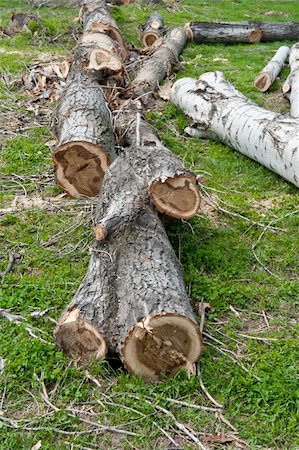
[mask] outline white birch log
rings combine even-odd
[[[258,89],[263,92],[267,91],[281,71],[289,55],[290,50],[288,46],[281,46],[277,51],[273,57],[269,62],[256,77],[254,81],[254,86]]]
[[[222,72],[211,72],[203,74],[198,80],[190,78],[184,78],[177,81],[172,88],[172,101],[183,110],[193,123],[192,136],[205,137],[215,139],[237,150],[275,172],[299,188],[299,121],[288,115],[283,115],[263,109],[249,100],[234,88],[225,78]]]
[[[290,113],[291,117],[299,118],[299,43],[295,43],[291,48],[289,57],[290,73],[282,88],[283,92],[290,101],[291,106]]]

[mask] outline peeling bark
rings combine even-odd
[[[282,88],[284,94],[289,98],[291,106],[290,114],[292,117],[299,118],[299,43],[294,44],[291,48],[289,57],[290,73]]]
[[[287,115],[284,116],[261,108],[250,101],[239,92],[226,80],[221,72],[211,72],[202,75],[198,80],[184,78],[177,81],[172,88],[172,101],[183,110],[190,119],[193,125],[187,130],[194,136],[216,139],[248,156],[286,179],[299,188],[299,146],[298,142],[299,128],[299,121]]]
[[[267,91],[281,71],[285,63],[288,58],[290,50],[288,46],[281,46],[277,51],[273,57],[269,62],[256,77],[254,81],[254,86],[263,92]]]
[[[149,47],[153,45],[160,37],[162,37],[164,30],[164,23],[163,18],[160,13],[156,12],[153,12],[147,20],[143,26],[142,29],[141,39],[145,47]]]
[[[243,43],[250,43],[287,40],[299,40],[299,22],[270,22],[249,21],[245,22],[220,22],[216,23],[210,22],[191,22],[186,24],[185,28],[188,35],[188,39],[197,43],[222,43],[226,44]]]

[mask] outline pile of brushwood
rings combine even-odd
[[[200,330],[185,290],[180,264],[168,239],[161,219],[164,215],[186,219],[196,214],[200,210],[201,196],[195,174],[185,168],[180,159],[165,147],[144,116],[144,112],[156,105],[159,83],[179,66],[179,55],[188,41],[198,42],[249,43],[286,39],[299,40],[299,25],[292,22],[281,24],[266,22],[219,23],[191,22],[183,28],[166,29],[159,13],[152,14],[143,27],[141,37],[144,47],[141,51],[126,43],[105,1],[82,0],[80,14],[83,33],[71,56],[64,90],[55,113],[53,128],[57,141],[53,154],[57,183],[72,196],[98,197],[94,221],[95,238],[87,273],[72,301],[59,319],[55,332],[55,340],[58,347],[85,362],[92,358],[101,359],[108,352],[118,354],[127,369],[149,381],[156,381],[181,369],[192,371],[203,347]],[[174,84],[169,95],[172,101],[183,109],[191,124],[186,130],[190,135],[216,139],[247,155],[299,187],[299,154],[298,145],[299,123],[299,43],[290,48],[282,47],[256,80],[257,87],[265,91],[274,80],[288,57],[291,73],[283,88],[291,103],[291,114],[281,115],[263,109],[249,101],[228,82],[220,72],[206,73],[197,80],[182,78]]]

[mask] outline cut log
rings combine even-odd
[[[175,28],[168,35],[160,46],[155,50],[153,54],[144,60],[136,76],[129,86],[128,91],[136,97],[140,98],[143,104],[146,106],[152,101],[153,92],[158,88],[159,84],[171,71],[179,63],[178,58],[187,41],[187,35],[183,28]]]
[[[273,83],[281,71],[288,57],[290,50],[288,46],[281,46],[277,51],[273,57],[269,62],[256,77],[254,81],[254,86],[262,92],[266,92]]]
[[[91,34],[98,33],[102,33],[111,38],[118,47],[117,52],[120,54],[123,61],[127,58],[128,52],[124,40],[115,20],[111,16],[105,0],[83,0],[81,9],[80,14],[80,19],[84,29],[84,33]],[[103,57],[106,58],[106,56],[103,52]],[[98,59],[101,59],[100,53]]]
[[[145,47],[149,47],[153,45],[162,35],[164,30],[164,22],[162,17],[160,13],[156,12],[153,12],[147,20],[143,26],[142,29],[141,39]]]
[[[106,174],[96,213],[96,231],[99,225],[105,224],[105,237],[100,236],[100,240],[94,244],[88,271],[77,293],[59,321],[55,333],[55,339],[59,348],[80,358],[83,362],[95,358],[103,357],[107,345],[111,353],[119,353],[124,364],[129,371],[142,377],[147,381],[159,381],[163,375],[169,375],[180,369],[187,368],[198,359],[202,348],[202,339],[188,298],[186,294],[180,265],[159,219],[152,209],[147,189],[124,155],[120,155],[111,165]]]
[[[287,79],[283,85],[282,89],[284,94],[289,98],[291,106],[290,114],[292,117],[299,118],[299,43],[297,43],[291,47],[289,58],[290,74]]]
[[[54,130],[58,141],[53,156],[57,181],[69,194],[75,197],[83,196],[96,196],[100,190],[104,174],[110,162],[115,158],[114,137],[108,109],[98,81],[104,79],[108,76],[117,78],[119,83],[123,76],[123,62],[127,54],[126,46],[115,22],[110,15],[105,1],[84,0],[80,15],[83,25],[84,33],[73,53],[70,72],[65,89],[64,94],[60,100],[56,113]]]
[[[226,44],[243,43],[250,43],[287,40],[299,40],[299,22],[270,22],[249,21],[245,22],[221,22],[217,23],[207,22],[191,22],[186,24],[185,28],[188,35],[188,39],[196,43],[222,43]]]
[[[221,72],[212,72],[204,74],[197,80],[189,78],[184,78],[177,81],[172,88],[172,101],[183,110],[186,115],[192,120],[193,124],[187,131],[194,136],[216,139],[248,156],[286,179],[299,188],[299,146],[298,142],[299,128],[299,121],[287,115],[284,116],[261,108],[246,98],[229,83]]]
[[[73,197],[78,197],[82,195],[91,197],[97,195],[100,190],[104,174],[108,167],[110,162],[115,157],[114,140],[109,111],[106,105],[102,91],[96,79],[80,70],[71,70],[64,93],[60,100],[54,119],[55,126],[54,131],[58,139],[58,144],[52,155],[54,161],[56,178],[59,184]]]
[[[126,156],[133,168],[135,173],[146,187],[151,200],[158,210],[170,216],[178,218],[188,218],[196,214],[199,208],[200,202],[200,195],[197,184],[197,179],[195,174],[185,168],[180,159],[176,156],[163,145],[147,121],[134,111],[123,111],[118,117],[116,125],[117,134],[122,137],[121,143],[125,148]]]

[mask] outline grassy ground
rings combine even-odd
[[[201,141],[184,136],[185,118],[172,104],[166,104],[162,111],[149,114],[149,118],[168,147],[181,156],[186,165],[205,178],[204,190],[209,194],[210,207],[188,222],[171,222],[168,227],[169,236],[183,266],[187,290],[195,307],[201,300],[211,305],[205,324],[206,346],[200,365],[204,383],[211,395],[225,405],[225,415],[250,449],[299,450],[298,425],[298,316],[299,297],[298,272],[298,190],[273,173],[225,146],[209,141]],[[61,200],[60,207],[1,214],[0,226],[1,248],[0,271],[6,269],[9,251],[18,254],[17,264],[1,283],[0,306],[24,317],[25,321],[11,323],[5,318],[0,319],[0,358],[5,360],[5,369],[0,376],[0,450],[30,449],[41,440],[41,449],[131,449],[169,449],[174,446],[162,432],[161,428],[172,436],[181,449],[197,448],[175,425],[174,418],[161,411],[160,406],[172,412],[178,421],[191,428],[208,449],[237,448],[237,442],[209,443],[207,437],[222,434],[233,436],[233,431],[212,411],[174,405],[169,399],[178,399],[198,405],[213,406],[201,389],[198,377],[181,373],[159,384],[149,386],[124,372],[117,361],[106,361],[88,367],[88,373],[57,351],[53,343],[54,321],[72,298],[87,268],[92,234],[90,222],[92,207],[91,203]],[[73,20],[78,11],[71,8],[40,8],[41,23],[29,33],[24,32],[13,38],[0,39],[0,125],[2,129],[1,160],[1,208],[9,208],[16,195],[53,197],[62,193],[53,180],[50,150],[44,145],[51,137],[49,129],[50,115],[53,105],[49,105],[49,114],[38,118],[29,107],[30,99],[11,83],[27,71],[32,60],[67,54],[74,44],[73,34],[63,34],[77,26]],[[279,85],[288,74],[285,68],[280,79],[267,94],[258,93],[251,84],[254,78],[282,42],[247,46],[188,45],[181,57],[184,68],[177,76],[197,76],[209,70],[222,70],[230,81],[247,96],[262,106],[281,112],[288,111],[288,104],[280,94]],[[299,20],[298,3],[291,1],[209,1],[187,0],[156,7],[163,13],[167,25],[182,24],[191,20]],[[145,5],[129,5],[112,9],[114,16],[128,39],[137,44],[136,26],[145,20],[151,9]],[[30,10],[21,0],[0,0],[0,25],[5,26],[13,11]],[[137,436],[115,434],[99,429],[97,423],[135,432]],[[49,309],[43,317],[33,317],[32,312]],[[9,419],[20,420],[14,429]],[[280,229],[264,229],[267,223]],[[46,395],[55,408],[45,404]],[[256,249],[257,261],[252,250],[256,243]],[[82,420],[94,421],[96,425],[88,424]]]

